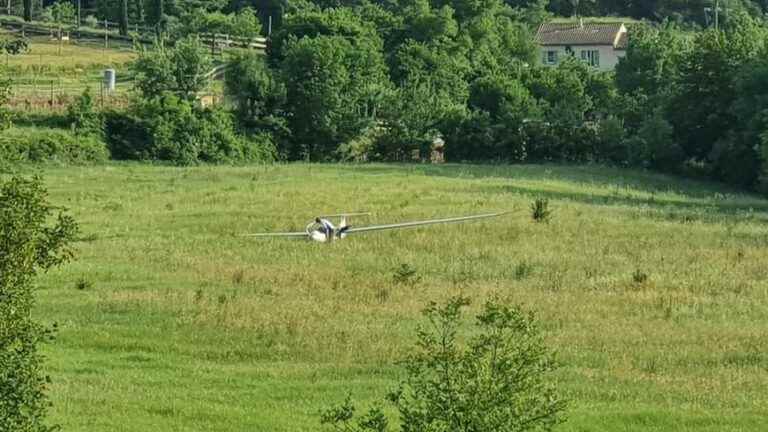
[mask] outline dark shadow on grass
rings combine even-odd
[[[523,165],[461,165],[453,164],[437,165],[399,164],[395,165],[360,165],[348,167],[361,175],[371,174],[422,175],[461,179],[488,179],[511,180],[511,184],[502,186],[495,184],[481,185],[479,190],[487,192],[488,188],[531,196],[540,196],[552,199],[564,199],[591,205],[636,206],[671,212],[669,218],[674,220],[704,214],[729,215],[768,220],[768,201],[756,196],[719,183],[689,179],[639,170],[608,167],[597,165],[557,165],[553,164]],[[516,186],[514,180],[529,182],[562,181],[610,190],[610,195],[598,195],[586,193],[547,191],[543,189]],[[694,200],[707,200],[705,203],[652,197],[654,194],[672,192]],[[651,198],[633,197],[631,191],[650,194]],[[749,202],[731,202],[732,198],[737,196]],[[675,216],[675,212],[686,212]]]
[[[683,222],[705,221],[710,222],[722,222],[726,218],[733,221],[741,221],[756,220],[768,222],[768,201],[758,208],[725,203],[721,204],[688,202],[677,200],[664,200],[652,198],[647,199],[613,195],[605,196],[582,193],[557,192],[533,188],[518,187],[513,185],[499,186],[490,186],[502,192],[512,193],[534,197],[544,197],[554,201],[563,200],[595,206],[625,206],[632,207],[638,211],[649,210],[654,211],[646,216],[661,220]]]

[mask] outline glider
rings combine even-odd
[[[352,234],[386,230],[400,229],[430,225],[465,222],[502,216],[510,212],[495,213],[438,219],[358,227],[353,227],[347,224],[347,217],[354,216],[368,215],[370,213],[350,213],[317,217],[307,225],[305,231],[299,232],[283,232],[248,234],[242,236],[246,237],[266,238],[273,237],[296,238],[305,238],[309,240],[324,243],[329,243],[335,240],[343,239]],[[330,217],[341,217],[338,226],[330,221]]]

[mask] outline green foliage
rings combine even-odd
[[[657,169],[668,171],[672,171],[678,167],[685,157],[683,150],[675,141],[673,128],[660,112],[657,111],[645,120],[638,131],[637,136],[640,140],[637,145],[633,150],[633,159],[638,166],[642,161]]]
[[[126,115],[112,113],[107,116],[106,129],[109,145],[114,157],[120,159],[158,160],[167,161],[180,165],[190,165],[200,163],[230,163],[248,161],[271,161],[273,157],[272,143],[268,136],[256,135],[250,140],[237,134],[231,116],[220,108],[208,109],[199,109],[191,102],[167,93],[163,96],[145,101],[134,107],[133,112]]]
[[[90,88],[87,87],[81,95],[71,104],[67,107],[67,118],[74,132],[78,135],[87,135],[91,134],[101,137],[103,134],[103,119],[99,112],[96,111],[93,99],[90,93]]]
[[[11,79],[0,78],[0,131],[10,128],[12,125],[12,113],[8,107],[6,106],[10,100],[11,92]]]
[[[98,25],[98,19],[93,15],[87,15],[83,20],[86,26],[93,28],[96,28]]]
[[[407,263],[404,263],[397,267],[393,273],[393,281],[395,284],[404,285],[411,287],[415,286],[420,282],[422,278],[418,273],[418,270]]]
[[[28,52],[29,48],[29,42],[27,38],[18,37],[10,40],[6,39],[0,39],[0,54],[16,55]]]
[[[243,53],[236,56],[231,62],[225,77],[225,91],[235,101],[237,118],[241,125],[248,129],[266,129],[278,134],[287,135],[283,111],[286,101],[286,88],[279,75],[271,69],[261,55],[250,53]]]
[[[626,132],[623,120],[616,117],[608,117],[598,123],[597,137],[599,148],[598,153],[601,157],[601,159],[622,165],[626,165],[630,162],[629,153],[626,143]]]
[[[469,104],[470,114],[464,118],[458,128],[446,134],[446,157],[451,160],[481,160],[498,159],[510,161],[523,161],[527,159],[527,152],[519,129],[527,122],[538,120],[542,117],[541,107],[521,82],[507,75],[494,75],[479,78],[473,82],[470,88]]]
[[[681,58],[689,49],[680,30],[670,24],[660,29],[643,25],[637,25],[631,27],[631,35],[625,57],[621,58],[616,67],[616,86],[619,91],[625,94],[644,94],[652,97],[667,92],[672,83],[672,78],[677,75]]]
[[[105,143],[100,137],[91,135],[85,136],[79,136],[63,130],[38,128],[12,128],[5,131],[0,136],[0,164],[4,163],[13,164],[21,162],[55,162],[67,164],[85,164],[105,161],[110,157]]]
[[[225,34],[233,36],[248,37],[259,37],[262,31],[262,27],[258,17],[253,9],[246,7],[236,13],[226,14],[219,11],[209,12],[203,9],[196,9],[187,13],[182,16],[182,20],[185,34],[204,33],[212,33]]]
[[[315,38],[321,36],[337,36],[358,44],[369,44],[380,49],[382,42],[374,27],[368,23],[364,23],[351,8],[335,8],[322,11],[309,8],[299,9],[296,14],[292,14],[286,19],[281,28],[272,35],[269,48],[270,56],[274,61],[281,61],[285,56],[289,46],[304,38]]]
[[[51,21],[58,24],[70,24],[75,20],[76,12],[72,2],[64,0],[59,0],[44,9],[43,15],[43,19]]]
[[[61,213],[56,213],[47,200],[47,194],[39,178],[26,179],[15,177],[0,183],[0,300],[0,387],[0,431],[37,432],[52,431],[56,429],[45,424],[45,419],[48,403],[46,392],[49,379],[43,372],[43,359],[38,350],[39,345],[51,339],[53,331],[32,319],[32,312],[35,306],[34,281],[37,274],[59,266],[71,258],[72,252],[70,245],[79,229],[71,217]]]
[[[551,380],[551,374],[556,368],[552,353],[545,345],[534,316],[517,306],[509,306],[497,300],[488,300],[476,318],[476,332],[464,342],[460,338],[462,308],[470,304],[468,299],[456,296],[442,306],[432,303],[423,311],[427,324],[419,327],[416,349],[403,363],[406,375],[398,389],[387,397],[399,414],[400,431],[450,431],[455,432],[488,431],[510,432],[534,430],[549,431],[560,422],[565,403],[557,393]],[[359,420],[354,421],[354,407],[348,398],[343,405],[324,411],[321,421],[325,424],[330,424],[340,431],[386,431],[389,423],[380,408],[373,408]]]
[[[144,99],[149,99],[160,96],[166,91],[188,100],[194,100],[199,92],[207,86],[209,81],[208,74],[212,69],[213,64],[207,51],[197,37],[190,37],[177,41],[173,47],[168,47],[162,42],[157,43],[150,49],[143,48],[139,53],[139,58],[131,65],[136,76],[135,85]]]
[[[293,139],[291,144],[285,151],[292,158],[309,157],[313,160],[324,160],[331,157],[340,144],[357,136],[372,125],[378,108],[382,102],[380,95],[389,88],[386,70],[380,48],[364,42],[359,44],[338,36],[320,36],[313,38],[306,37],[290,44],[281,65],[281,72],[285,78],[287,99],[286,110],[291,113],[288,120]]]
[[[534,221],[538,223],[548,223],[552,216],[552,212],[549,207],[549,199],[540,197],[534,200],[531,204],[531,216]]]

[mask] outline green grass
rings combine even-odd
[[[44,169],[54,203],[69,207],[84,228],[77,261],[42,278],[37,317],[60,325],[58,340],[45,348],[51,377],[52,419],[68,431],[121,430],[317,431],[318,410],[351,394],[364,403],[378,400],[396,381],[399,371],[392,364],[411,348],[420,310],[427,302],[463,292],[478,304],[491,295],[504,296],[537,312],[563,365],[556,379],[571,402],[561,431],[764,431],[768,403],[768,201],[714,185],[633,171],[591,167],[529,166],[289,166],[172,168],[140,165],[111,165],[97,167]],[[257,240],[238,237],[241,233],[302,228],[315,214],[368,209],[374,215],[357,223],[381,223],[513,209],[511,216],[483,222],[372,234],[329,245],[283,240]],[[532,222],[529,207],[535,197],[547,197],[554,216],[548,224]],[[403,263],[415,268],[421,280],[414,286],[394,283],[393,276]]]
[[[115,68],[117,72],[118,83],[116,89],[118,95],[125,95],[132,87],[132,83],[125,81],[131,79],[127,65],[137,57],[130,45],[123,42],[110,42],[110,49],[105,49],[103,42],[82,40],[64,44],[60,47],[58,43],[40,35],[30,38],[30,49],[28,53],[12,56],[0,56],[0,75],[7,74],[13,79],[12,94],[12,105],[21,106],[28,101],[33,106],[52,99],[58,103],[82,93],[86,87],[91,89],[91,95],[99,95],[104,69]]]

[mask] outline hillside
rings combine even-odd
[[[79,168],[48,168],[45,172],[54,203],[69,207],[84,227],[75,263],[46,276],[41,286],[38,318],[59,324],[58,339],[46,349],[51,377],[52,419],[68,431],[132,430],[318,431],[318,410],[351,394],[359,401],[378,401],[399,376],[393,363],[409,350],[422,306],[460,292],[473,298],[475,306],[490,295],[504,296],[537,312],[562,363],[559,384],[571,401],[563,431],[597,430],[762,431],[768,407],[768,334],[768,201],[717,186],[631,170],[570,166],[279,165],[275,166],[175,168],[129,164]],[[330,245],[278,240],[257,241],[236,236],[248,232],[301,229],[315,214],[366,209],[374,214],[364,224],[509,210],[511,216],[481,223],[373,234]],[[555,216],[548,225],[531,222],[528,206],[536,196],[548,197]],[[414,285],[397,283],[393,276],[402,263],[417,271]]]

